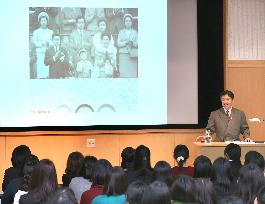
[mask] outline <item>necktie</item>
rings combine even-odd
[[[229,117],[229,110],[226,110],[226,116]]]

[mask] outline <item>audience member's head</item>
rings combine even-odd
[[[72,178],[80,176],[80,175],[84,160],[84,157],[82,153],[78,152],[72,152],[68,157],[67,162],[67,166],[64,172]]]
[[[66,187],[62,187],[64,188],[59,188],[51,197],[48,201],[47,204],[78,204],[78,201],[77,201],[73,192],[70,188]]]
[[[243,200],[242,198],[235,196],[227,196],[229,197],[225,197],[217,201],[216,204],[246,204]]]
[[[250,151],[246,153],[245,158],[245,164],[253,163],[255,164],[264,171],[264,158],[259,152],[255,151]]]
[[[26,158],[23,170],[23,176],[24,174],[23,179],[22,185],[20,189],[20,190],[27,191],[25,192],[29,191],[29,187],[31,178],[31,174],[33,170],[33,169],[39,162],[39,161],[38,157],[34,155],[31,155]]]
[[[211,179],[214,184],[215,188],[218,192],[227,193],[230,191],[230,185],[233,179],[231,172],[231,166],[230,162],[226,159],[222,157],[218,157],[213,163],[212,170],[212,175]]]
[[[227,159],[232,160],[240,161],[241,153],[241,147],[237,144],[231,143],[227,145],[224,150],[224,155]]]
[[[242,166],[239,172],[238,187],[238,195],[247,203],[253,203],[258,194],[259,188],[264,185],[265,181],[264,180],[264,174],[262,170],[255,164],[254,163],[250,163],[246,165]]]
[[[260,189],[258,193],[257,199],[258,203],[259,204],[265,204],[265,185],[263,185]]]
[[[194,162],[194,178],[210,178],[211,176],[212,168],[212,164],[211,160],[207,157],[203,155],[201,155],[197,157]]]
[[[195,184],[195,189],[194,198],[196,203],[203,204],[214,204],[215,197],[215,193],[214,190],[213,185],[210,179],[200,178],[198,178],[194,180]]]
[[[33,170],[31,175],[31,179],[29,191],[33,197],[37,199],[35,203],[42,203],[46,201],[52,194],[54,194],[57,188],[58,184],[57,179],[57,175],[55,167],[52,161],[51,161],[47,159],[43,159],[35,166]]]
[[[121,159],[122,157],[121,166],[124,170],[133,170],[134,168],[134,161],[135,149],[131,147],[126,147],[126,149],[125,147],[121,153]]]
[[[158,161],[155,165],[153,169],[153,179],[156,180],[161,181],[165,183],[170,187],[173,181],[173,175],[172,170],[170,164],[165,161]]]
[[[167,185],[164,183],[160,181],[155,181],[149,185],[146,189],[143,195],[142,199],[141,204],[171,204],[171,199],[169,190]]]
[[[140,204],[141,201],[145,190],[146,190],[147,186],[144,182],[140,181],[135,181],[131,183],[128,187],[126,195],[127,203],[130,204]]]
[[[18,146],[13,150],[11,160],[12,166],[14,167],[22,170],[22,169],[24,166],[25,161],[26,157],[28,157],[31,153],[31,152],[28,146],[24,145],[19,145],[21,146]]]
[[[174,158],[177,162],[179,167],[183,167],[183,166],[189,157],[189,150],[187,146],[185,145],[180,145],[182,144],[178,145],[177,145],[174,150]]]
[[[104,193],[105,194],[109,196],[116,195],[121,195],[126,193],[127,188],[128,184],[127,182],[127,178],[125,175],[124,170],[120,167],[113,167],[113,169],[105,175],[105,176]]]
[[[105,179],[105,175],[111,171],[112,167],[111,163],[107,160],[103,159],[99,159],[94,166],[92,170],[92,181],[94,185],[102,185],[103,187]]]
[[[151,170],[150,157],[150,149],[147,147],[143,145],[141,145],[136,148],[135,153],[134,164],[135,170],[146,169],[147,169]]]
[[[193,178],[187,175],[177,175],[171,187],[171,192],[172,200],[180,202],[194,202],[194,199],[195,183],[193,179]]]
[[[83,178],[91,180],[92,178],[92,170],[97,161],[97,158],[93,156],[86,156],[84,159],[83,165],[81,171],[81,175]]]
[[[242,166],[240,158],[241,158],[241,147],[239,145],[232,143],[231,143],[226,146],[224,151],[224,155],[229,161],[231,165],[231,175],[232,173],[233,177],[238,178],[239,174],[239,170],[241,167]]]

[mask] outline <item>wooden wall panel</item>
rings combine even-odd
[[[265,117],[265,62],[263,67],[248,67],[227,67],[227,88],[234,91],[235,95],[235,106],[242,110],[246,113],[247,119],[257,117],[263,120],[260,123],[256,122],[249,122],[250,128],[252,135],[255,140],[265,140],[265,121],[264,123]]]

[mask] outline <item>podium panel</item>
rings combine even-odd
[[[208,143],[194,142],[195,145],[198,146],[201,152],[201,154],[206,156],[210,158],[212,162],[217,158],[220,157],[224,157],[224,151],[225,147],[230,143],[222,142],[216,142]],[[262,154],[265,159],[265,144],[263,143],[256,143],[250,142],[252,143],[242,142],[236,142],[241,148],[241,161],[244,162],[244,158],[246,153],[249,151],[256,151]]]

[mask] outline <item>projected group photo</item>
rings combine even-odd
[[[138,78],[138,8],[98,8],[64,7],[29,7],[29,67],[30,79],[43,79],[100,78]]]

